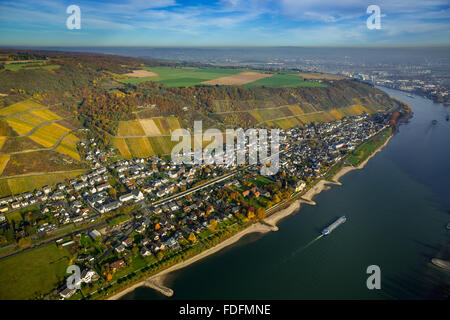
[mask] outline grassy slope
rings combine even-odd
[[[365,160],[369,156],[379,147],[385,143],[392,133],[392,129],[389,128],[379,133],[362,144],[358,147],[347,157],[347,161],[351,163],[353,166],[357,166]]]
[[[65,271],[69,261],[69,254],[64,248],[57,248],[55,244],[51,244],[32,250],[27,251],[5,259],[0,264],[0,299],[31,299],[39,295],[46,294],[52,291],[60,280],[66,276]]]
[[[32,191],[43,186],[55,184],[62,181],[67,178],[70,178],[78,176],[86,172],[86,170],[79,170],[63,173],[55,173],[57,174],[48,173],[40,175],[34,175],[19,177],[6,178],[0,179],[0,197],[6,196],[10,194],[17,194],[28,191]]]

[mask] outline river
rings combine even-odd
[[[412,98],[399,91],[382,88],[385,92],[411,105],[414,115],[406,124],[402,124],[387,146],[370,160],[364,169],[352,171],[340,179],[342,186],[334,186],[315,197],[316,207],[303,204],[299,211],[279,222],[279,231],[265,234],[250,234],[235,244],[186,268],[176,271],[169,275],[166,284],[172,288],[175,294],[172,298],[165,297],[148,288],[142,287],[126,295],[123,299],[414,299],[447,298],[450,290],[450,275],[438,269],[429,262],[432,257],[450,258],[445,250],[450,233],[445,227],[450,221],[450,122],[445,120],[450,108],[418,96]],[[369,265],[379,265],[381,272],[381,290],[369,290],[366,285],[367,276],[366,270]],[[347,215],[347,221],[328,236],[313,241],[324,227],[341,215]],[[438,120],[434,126],[431,120]]]

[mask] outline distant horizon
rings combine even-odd
[[[381,46],[367,45],[366,46],[360,45],[359,46],[353,45],[322,45],[318,46],[298,45],[236,45],[192,45],[175,46],[141,45],[107,45],[103,46],[99,45],[75,45],[71,46],[67,45],[50,45],[46,46],[24,45],[6,45],[0,44],[0,49],[22,50],[31,50],[35,49],[44,50],[50,50],[56,48],[66,49],[77,48],[89,48],[93,49],[98,48],[144,48],[167,49],[221,49],[258,48],[313,48],[318,49],[322,48],[326,49],[339,48],[347,49],[351,48],[360,49],[411,49],[418,48],[416,49],[427,48],[450,49],[450,41],[448,44],[424,45],[418,45],[414,44],[397,46],[398,45],[385,45]]]

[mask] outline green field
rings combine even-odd
[[[108,220],[107,222],[109,226],[115,226],[124,222],[130,220],[131,216],[127,215],[118,215],[120,216],[115,216],[115,217]]]
[[[67,178],[72,178],[82,174],[87,170],[77,170],[64,173],[49,173],[38,175],[34,175],[18,177],[6,178],[0,179],[0,198],[12,194],[17,194],[22,193],[28,191],[32,191],[38,188],[40,188],[46,185],[52,185],[62,181]]]
[[[122,80],[122,82],[134,84],[144,82],[150,80],[165,84],[169,87],[181,87],[198,85],[202,82],[236,74],[246,70],[238,69],[206,68],[201,68],[185,67],[181,68],[163,67],[145,67],[142,69],[154,72],[159,75],[158,76],[138,78],[131,78]]]
[[[42,69],[51,70],[60,68],[60,65],[44,65],[45,62],[48,62],[46,61],[38,61],[40,60],[34,61],[32,59],[32,61],[24,63],[15,63],[5,64],[5,70],[16,71],[23,69],[27,70],[34,69]]]
[[[362,162],[368,157],[373,154],[374,151],[382,145],[388,140],[392,133],[392,129],[388,128],[379,133],[363,143],[359,146],[347,157],[347,161],[351,163],[354,166],[358,166]]]
[[[0,261],[0,299],[18,299],[22,300],[27,299],[32,299],[36,297],[50,293],[56,286],[66,275],[66,270],[69,260],[69,253],[63,248],[59,248],[54,244],[50,244],[45,246],[18,254]]]
[[[169,87],[181,87],[198,85],[202,82],[228,76],[234,75],[244,71],[250,71],[243,69],[202,68],[186,67],[181,68],[163,67],[145,67],[142,69],[154,72],[159,76],[152,76],[140,78],[131,78],[120,80],[126,83],[135,84],[147,81],[153,81],[163,83]],[[327,85],[312,81],[306,81],[302,78],[293,74],[292,72],[285,72],[281,73],[277,73],[270,77],[261,79],[244,85],[244,86],[255,87],[324,87]]]
[[[245,84],[244,86],[251,87],[295,87],[293,88],[302,87],[327,87],[323,84],[318,82],[306,81],[302,78],[298,76],[294,75],[290,73],[277,73],[270,77],[261,79],[250,83]]]

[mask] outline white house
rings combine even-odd
[[[93,270],[89,269],[85,269],[81,274],[81,281],[85,283],[89,283],[93,281],[96,281],[99,277],[97,273]]]

